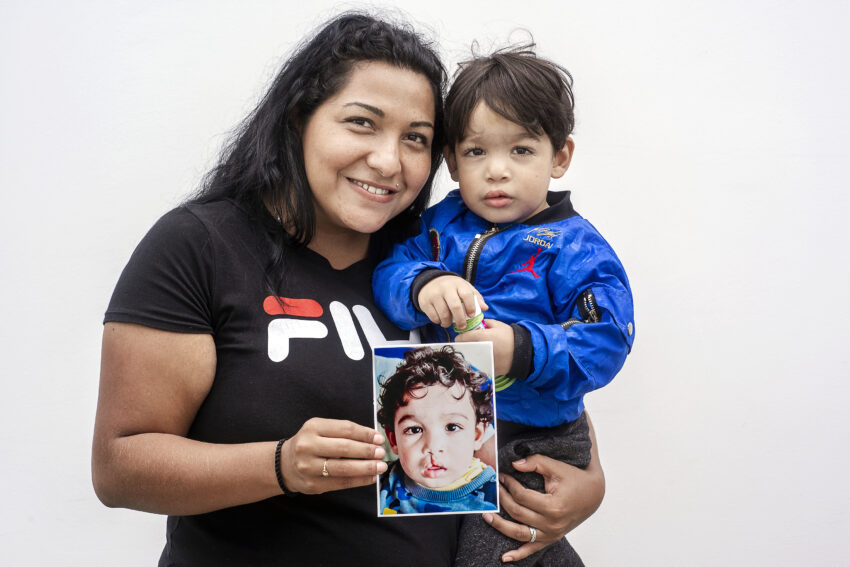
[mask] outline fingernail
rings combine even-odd
[[[484,521],[488,523],[489,524],[491,524],[493,520],[493,515],[488,513],[484,513],[483,516]]]
[[[373,438],[373,443],[377,445],[379,445],[383,444],[384,440],[383,436],[379,433],[375,433],[374,437]]]
[[[500,483],[504,483],[505,481],[505,476],[502,474],[500,474],[499,477],[499,481]]]
[[[381,459],[384,457],[385,453],[384,449],[382,447],[378,447],[375,451],[375,458],[377,459]]]
[[[378,474],[381,474],[386,471],[388,467],[386,463],[382,461],[380,461],[377,466]]]
[[[525,457],[516,461],[514,461],[514,464],[524,464],[526,461]]]
[[[511,556],[507,556],[507,555],[502,557],[502,561],[506,563],[508,562],[512,562],[513,561],[513,557]]]

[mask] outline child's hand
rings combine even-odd
[[[453,322],[461,329],[465,327],[467,319],[475,314],[475,302],[477,301],[482,311],[489,309],[481,295],[471,284],[459,276],[445,275],[436,278],[426,284],[421,290],[417,299],[421,310],[434,323],[448,328]]]
[[[495,319],[484,319],[487,329],[478,329],[463,333],[455,338],[455,342],[488,341],[493,343],[494,371],[496,376],[506,375],[512,367],[514,351],[514,332],[511,326]]]

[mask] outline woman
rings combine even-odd
[[[136,249],[117,286],[105,318],[100,389],[93,447],[93,482],[103,503],[170,515],[161,565],[306,564],[392,564],[451,565],[456,548],[457,519],[450,516],[387,521],[376,518],[374,481],[385,468],[381,436],[367,424],[372,422],[370,343],[407,339],[374,308],[369,281],[375,259],[413,224],[428,201],[441,150],[442,94],[446,75],[434,51],[412,32],[363,15],[347,14],[333,20],[294,53],[195,198],[161,218]],[[590,468],[583,472],[535,455],[519,466],[537,470],[551,481],[549,494],[531,494],[509,481],[502,493],[502,504],[521,525],[490,516],[493,527],[519,540],[509,559],[519,559],[557,539],[592,513],[601,501],[604,483],[596,455]]]

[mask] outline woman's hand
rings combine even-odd
[[[347,421],[330,419],[312,418],[303,425],[296,435],[286,441],[281,448],[281,471],[287,491],[315,494],[371,484],[376,481],[376,476],[386,471],[387,465],[381,460],[384,455],[383,436],[372,429]]]
[[[541,455],[533,455],[512,464],[518,471],[527,472],[533,471],[543,475],[546,493],[540,493],[523,487],[518,481],[507,475],[501,475],[500,500],[501,506],[515,521],[509,521],[495,514],[484,514],[485,521],[505,535],[525,543],[516,549],[503,555],[501,560],[508,562],[520,560],[559,540],[593,514],[602,502],[605,490],[605,479],[599,460],[594,431],[588,415],[588,422],[592,444],[591,461],[588,467],[584,470]],[[536,529],[536,540],[530,544],[531,536],[530,526]]]

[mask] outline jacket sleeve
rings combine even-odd
[[[448,271],[444,262],[431,260],[431,248],[428,230],[423,221],[421,233],[393,247],[388,257],[379,264],[373,274],[372,281],[373,295],[378,306],[396,326],[404,330],[415,329],[431,322],[415,305],[411,293],[416,277],[426,270],[433,269]]]
[[[588,231],[573,240],[567,250],[562,251],[549,271],[547,283],[557,323],[547,325],[524,320],[518,323],[529,331],[533,346],[533,369],[526,379],[527,384],[539,391],[550,391],[563,400],[573,399],[608,384],[622,367],[634,341],[633,300],[628,280],[622,265],[614,252],[599,234],[590,226]]]

